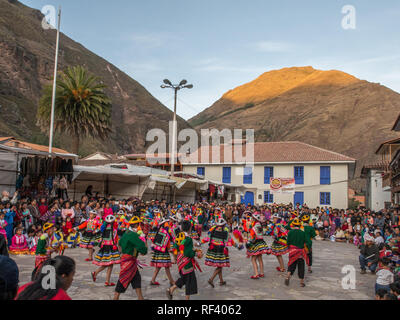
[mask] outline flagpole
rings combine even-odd
[[[53,88],[52,96],[51,115],[50,125],[49,144],[49,152],[51,155],[52,151],[53,141],[54,121],[55,105],[56,92],[57,70],[58,62],[59,40],[60,31],[61,13],[61,6],[59,6],[58,15],[58,20],[57,37],[56,42],[55,63],[54,71]]]

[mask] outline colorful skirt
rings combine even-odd
[[[150,266],[155,267],[160,267],[158,268],[165,267],[171,267],[172,264],[170,255],[168,251],[164,252],[156,251],[154,249],[152,256],[151,263],[150,261]]]
[[[65,244],[68,248],[73,248],[77,246],[79,244],[80,240],[79,233],[75,233],[77,234],[70,234],[66,237]]]
[[[119,264],[120,262],[120,254],[118,250],[115,246],[111,245],[103,245],[97,253],[94,259],[93,264],[100,266],[108,266],[114,264]]]
[[[98,245],[101,237],[101,234],[95,234],[88,232],[84,232],[81,237],[80,240],[79,246],[82,248],[93,248],[93,247]]]
[[[28,247],[24,247],[14,246],[11,245],[9,248],[9,253],[13,255],[29,255],[30,253],[29,249]]]
[[[271,250],[273,255],[278,256],[285,255],[287,252],[288,254],[289,249],[287,245],[281,243],[276,240],[272,243]]]
[[[248,257],[253,256],[257,256],[263,254],[271,254],[271,250],[263,239],[258,239],[254,242],[250,243],[248,247],[247,248],[247,255]]]
[[[207,251],[205,259],[205,265],[215,267],[230,267],[230,262],[228,250],[225,246],[216,246],[211,245]]]
[[[147,236],[148,240],[149,238],[152,243],[157,233],[157,229],[155,228],[154,230],[154,228],[150,230],[149,231]]]

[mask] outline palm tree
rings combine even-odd
[[[73,136],[73,153],[78,154],[81,138],[89,136],[105,140],[111,131],[111,101],[104,92],[105,85],[101,82],[99,78],[91,74],[83,66],[77,66],[73,67],[68,67],[64,72],[60,72],[59,80],[57,80],[55,105],[54,128],[56,131]],[[38,124],[43,132],[48,132],[50,123],[52,95],[52,85],[49,85],[44,88],[43,94],[40,100],[37,116],[38,120]]]

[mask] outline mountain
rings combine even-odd
[[[48,144],[48,137],[43,134],[36,125],[36,113],[43,86],[51,82],[53,78],[56,30],[44,30],[42,26],[43,14],[39,11],[28,7],[15,0],[0,0],[0,136],[12,136],[30,142]],[[80,154],[85,155],[97,151],[113,153],[133,153],[145,151],[146,147],[145,138],[148,131],[154,128],[161,128],[168,134],[168,122],[173,118],[173,113],[156,99],[139,83],[105,60],[63,34],[60,35],[59,71],[69,66],[82,65],[102,80],[107,87],[106,92],[112,100],[113,107],[112,116],[113,132],[108,140],[104,142],[96,139],[87,138],[83,140],[80,150]],[[55,146],[71,151],[71,138],[58,134],[55,137]],[[182,119],[178,117],[178,129],[189,128],[188,123]],[[103,40],[99,34],[99,41]]]
[[[390,130],[400,110],[400,95],[384,86],[359,79],[346,73],[334,70],[326,71],[317,70],[311,67],[294,67],[266,72],[255,80],[229,91],[211,106],[190,120],[189,123],[197,129],[206,128],[231,128],[254,129],[256,141],[300,141],[333,151],[338,152],[357,159],[356,177],[365,163],[378,160],[374,153],[381,142],[397,137],[396,133]],[[353,186],[360,187],[360,181]]]

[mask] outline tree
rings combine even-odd
[[[104,91],[105,86],[98,77],[91,74],[82,66],[68,67],[64,72],[60,72],[56,86],[55,112],[54,115],[54,130],[63,134],[69,134],[73,139],[73,153],[78,154],[81,138],[89,136],[105,140],[111,131],[111,101],[107,96]],[[51,111],[52,95],[52,85],[46,85],[43,91],[43,94],[40,100],[37,116],[38,120],[38,124],[43,132],[49,132]]]

